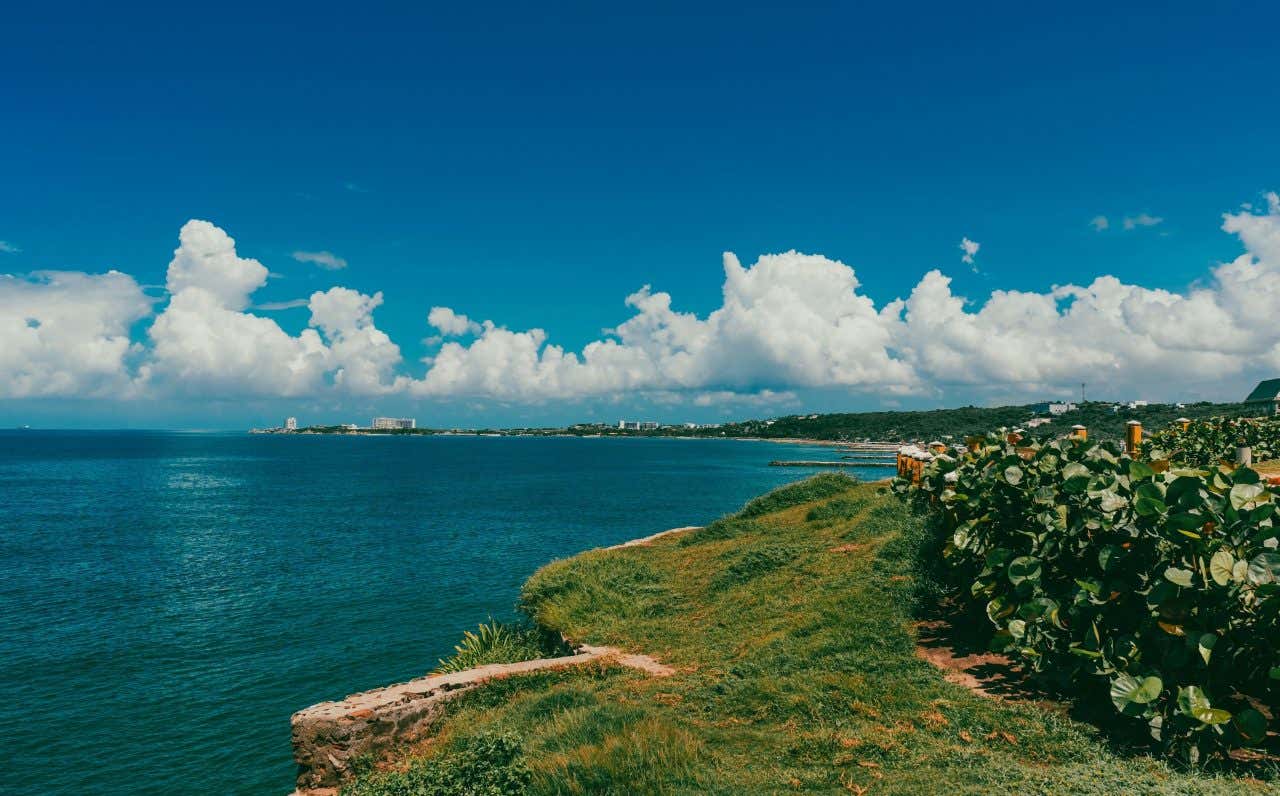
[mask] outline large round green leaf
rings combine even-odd
[[[1254,508],[1260,503],[1270,498],[1264,486],[1258,483],[1236,483],[1231,489],[1229,495],[1231,505],[1237,510]]]
[[[1190,570],[1171,567],[1166,569],[1164,575],[1165,579],[1181,587],[1191,587],[1194,573]]]
[[[1113,703],[1119,712],[1132,714],[1135,710],[1135,706],[1144,705],[1153,701],[1159,696],[1163,688],[1163,684],[1160,678],[1155,676],[1149,676],[1141,680],[1126,673],[1121,673],[1112,682],[1110,693]]]
[[[1039,559],[1031,556],[1021,556],[1010,562],[1008,573],[1009,579],[1015,586],[1029,580],[1033,581],[1039,579],[1041,572],[1041,563]]]
[[[1272,582],[1280,578],[1280,553],[1268,551],[1259,554],[1250,561],[1247,572],[1248,580],[1252,583],[1260,585]]]
[[[1180,689],[1178,701],[1182,713],[1205,724],[1213,725],[1222,724],[1230,720],[1232,716],[1228,710],[1213,708],[1209,699],[1202,689],[1196,686],[1188,686]]]
[[[1209,572],[1214,582],[1221,586],[1225,586],[1230,583],[1235,562],[1234,556],[1228,550],[1218,550],[1211,558],[1209,565]]]

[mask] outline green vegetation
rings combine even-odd
[[[1145,454],[1148,458],[1165,459],[1187,466],[1202,466],[1234,462],[1237,448],[1243,445],[1251,447],[1253,460],[1259,462],[1275,459],[1280,452],[1280,419],[1272,417],[1243,419],[1219,417],[1192,422],[1185,430],[1175,426],[1154,435],[1144,446]]]
[[[422,761],[405,771],[365,780],[343,789],[344,796],[501,796],[525,792],[531,780],[531,771],[522,759],[520,742],[511,735],[479,733],[459,742],[455,747],[436,757]]]
[[[664,678],[612,666],[589,666],[504,678],[453,701],[432,742],[392,764],[393,772],[364,774],[343,796],[403,796],[452,793],[600,794],[947,793],[1227,794],[1280,792],[1268,782],[1232,777],[1228,771],[1188,773],[1142,753],[1121,750],[1088,725],[1030,704],[994,700],[952,684],[915,653],[914,608],[937,591],[927,576],[935,536],[883,488],[827,474],[755,501],[750,516],[739,515],[645,546],[590,552],[548,565],[533,576],[523,591],[523,607],[539,625],[563,630],[572,639],[650,654],[678,670]],[[442,790],[438,780],[463,781],[462,772],[479,784],[475,790]],[[519,739],[496,748],[481,760],[477,751],[489,738]],[[482,790],[514,771],[504,791]]]
[[[770,421],[750,421],[725,425],[716,429],[665,429],[651,434],[690,436],[711,436],[814,439],[821,440],[867,440],[914,441],[947,440],[960,441],[969,436],[980,436],[995,428],[1020,427],[1035,416],[1030,406],[1007,406],[990,408],[969,407],[923,411],[876,412],[783,417]],[[1170,404],[1154,404],[1130,409],[1107,402],[1088,402],[1073,411],[1054,417],[1051,422],[1027,431],[1029,436],[1043,438],[1065,435],[1073,424],[1084,424],[1094,438],[1122,439],[1127,421],[1137,419],[1149,428],[1163,428],[1181,415],[1192,419],[1210,416],[1253,416],[1261,411],[1257,405],[1197,403],[1180,407]]]
[[[455,648],[455,654],[440,661],[434,673],[456,672],[492,663],[509,663],[570,654],[572,650],[558,634],[528,623],[505,623],[492,620],[487,624],[482,623],[475,631],[466,631],[462,640]]]
[[[931,515],[958,599],[985,614],[995,629],[993,647],[1020,657],[1028,667],[1076,694],[1080,703],[1111,703],[1116,726],[1147,729],[1163,751],[1193,763],[1235,748],[1278,749],[1266,718],[1280,708],[1280,553],[1276,552],[1280,506],[1255,470],[1216,465],[1201,469],[1171,467],[1168,460],[1129,459],[1112,443],[1072,440],[1010,445],[997,433],[976,454],[935,459],[916,488],[900,478],[894,486]],[[1199,425],[1234,437],[1242,424],[1214,422]],[[1206,447],[1182,448],[1200,455]]]
[[[499,436],[584,436],[733,438],[914,441],[949,440],[958,442],[969,436],[981,436],[993,428],[1022,426],[1037,415],[1030,405],[994,407],[964,407],[951,409],[796,415],[767,420],[749,420],[710,427],[689,428],[670,426],[648,431],[630,431],[603,424],[580,424],[567,427],[484,429],[464,432],[425,428],[406,429],[350,430],[340,426],[316,426],[300,429],[299,433],[344,434],[377,434],[399,436],[425,436],[456,433],[472,433]],[[1073,424],[1087,425],[1091,436],[1101,439],[1123,439],[1126,421],[1138,419],[1148,428],[1163,428],[1177,418],[1250,417],[1266,411],[1260,405],[1197,403],[1184,405],[1154,404],[1129,409],[1110,402],[1087,402],[1072,411],[1053,418],[1049,423],[1027,431],[1031,438],[1048,438],[1065,435]]]

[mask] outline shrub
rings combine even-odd
[[[510,663],[554,656],[571,654],[572,650],[558,634],[526,622],[510,624],[492,620],[487,624],[481,624],[476,631],[466,631],[461,642],[455,646],[455,654],[439,661],[434,673],[451,673],[495,663]]]
[[[453,748],[437,756],[416,762],[407,771],[364,777],[341,789],[342,796],[517,796],[528,792],[532,774],[524,761],[519,741],[507,734],[484,733],[461,741]]]
[[[1232,748],[1262,746],[1279,705],[1280,585],[1276,496],[1252,469],[1215,466],[1200,469],[1172,467],[1168,461],[1131,460],[1110,443],[1065,440],[1014,447],[993,434],[980,452],[957,459],[941,456],[928,466],[918,487],[899,479],[894,488],[928,512],[942,543],[942,557],[960,599],[984,610],[995,630],[992,645],[1021,659],[1031,670],[1077,692],[1082,701],[1109,699],[1119,722],[1144,721],[1161,749],[1193,762]]]
[[[1144,445],[1145,457],[1155,460],[1168,460],[1185,465],[1202,466],[1234,462],[1237,448],[1242,445],[1251,447],[1254,461],[1259,462],[1275,458],[1280,454],[1280,418],[1223,418],[1219,417],[1192,421],[1185,431],[1176,426],[1156,434]]]

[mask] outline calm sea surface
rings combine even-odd
[[[759,442],[554,438],[250,436],[242,434],[0,431],[0,794],[287,794],[293,786],[288,716],[308,704],[425,674],[464,631],[488,617],[511,617],[520,584],[549,560],[682,525],[703,524],[771,488],[812,472],[766,466],[774,458],[836,458],[830,450]]]

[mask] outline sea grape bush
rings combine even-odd
[[[1234,461],[1237,449],[1241,444],[1252,448],[1253,461],[1259,462],[1275,458],[1280,454],[1280,418],[1207,418],[1191,422],[1185,431],[1176,426],[1153,435],[1144,445],[1145,456],[1154,460],[1168,460],[1182,465],[1205,466]]]
[[[928,465],[918,486],[898,478],[894,489],[929,513],[943,539],[943,559],[963,602],[985,613],[995,628],[994,645],[1085,700],[1110,701],[1120,721],[1143,721],[1162,750],[1193,762],[1236,748],[1268,746],[1267,730],[1280,728],[1280,581],[1276,495],[1253,470],[1219,465],[1202,468],[1175,466],[1164,460],[1132,460],[1111,444],[1072,439],[1016,446],[993,434],[977,452],[957,457],[940,456]]]

